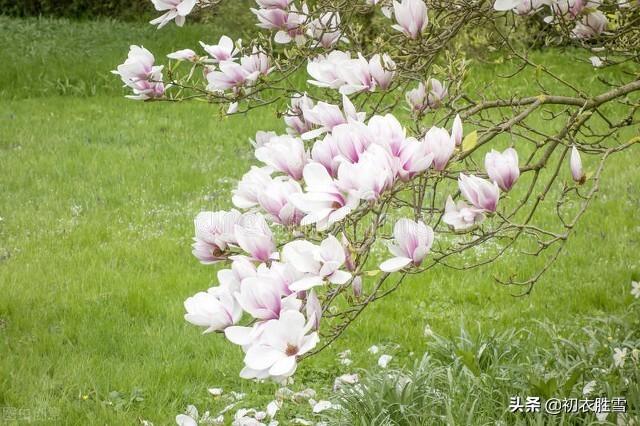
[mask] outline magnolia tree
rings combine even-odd
[[[526,294],[554,261],[598,190],[606,159],[637,141],[639,97],[640,1],[550,0],[360,0],[258,0],[251,10],[262,33],[246,43],[226,36],[168,54],[168,65],[157,65],[153,54],[141,46],[132,46],[125,62],[114,71],[132,91],[131,99],[150,101],[181,101],[197,98],[221,106],[221,114],[245,114],[258,107],[270,108],[283,118],[286,131],[263,130],[252,139],[255,161],[229,196],[234,209],[198,213],[192,254],[204,265],[225,264],[217,273],[218,285],[185,300],[186,321],[221,335],[244,350],[243,378],[284,380],[295,372],[298,362],[328,346],[371,304],[395,291],[408,274],[425,274],[434,267],[469,270],[513,254],[540,256],[540,267],[527,277],[517,272],[497,279],[502,284],[521,286]],[[528,53],[528,45],[561,45],[578,60],[612,71],[584,78],[563,77]],[[464,82],[469,69],[463,53],[466,47],[503,59],[503,85],[473,88]],[[181,27],[190,12],[218,6],[219,1],[152,0],[162,16],[150,22],[161,27],[173,21]],[[526,88],[512,82],[530,80]],[[598,94],[587,87],[604,87]]]

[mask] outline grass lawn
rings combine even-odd
[[[141,43],[161,55],[176,49],[195,46],[198,39],[217,40],[220,31],[211,26],[190,25],[181,33],[171,26],[159,33],[145,26],[109,22],[19,21],[0,18],[0,34],[8,47],[0,53],[3,70],[0,79],[0,342],[0,407],[50,411],[60,424],[135,424],[141,419],[167,425],[190,404],[218,412],[226,403],[207,394],[208,386],[248,393],[241,406],[265,409],[278,386],[242,381],[237,375],[242,363],[241,351],[218,336],[204,335],[183,320],[183,300],[214,281],[216,268],[200,266],[190,253],[193,219],[198,211],[230,207],[228,194],[252,162],[248,139],[259,130],[284,128],[271,110],[256,110],[253,115],[220,119],[216,109],[206,104],[145,104],[124,100],[117,78],[107,73],[125,57],[129,43]],[[529,297],[512,297],[516,289],[500,287],[492,276],[514,270],[533,272],[543,259],[524,259],[516,263],[500,262],[468,274],[442,269],[406,281],[398,292],[368,309],[332,348],[301,364],[293,389],[315,388],[321,397],[328,398],[335,376],[375,365],[376,358],[366,352],[371,344],[398,343],[392,363],[399,366],[425,351],[424,326],[444,336],[455,336],[461,324],[497,330],[534,325],[538,320],[578,326],[589,316],[618,314],[628,305],[631,273],[640,270],[640,174],[637,167],[638,147],[610,162],[598,199],[580,223],[566,250]],[[575,78],[595,79],[592,69],[561,52],[545,52],[537,55]],[[491,79],[493,67],[487,66],[480,69],[471,84],[480,84]],[[281,419],[295,412],[310,418],[308,405],[284,407]],[[342,366],[335,353],[351,348],[353,365]],[[532,347],[549,343],[541,336],[528,342]]]

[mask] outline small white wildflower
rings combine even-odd
[[[239,106],[238,102],[234,102],[230,104],[228,110],[227,109],[227,114],[230,115],[236,113],[238,110],[238,106]]]
[[[428,325],[429,324],[425,325],[423,333],[424,337],[432,337],[434,333],[433,332],[430,326]]]
[[[587,383],[586,383],[584,387],[583,388],[583,392],[582,390],[584,396],[588,396],[590,394],[594,391],[596,385],[596,381],[591,381]]]
[[[378,365],[382,368],[387,368],[388,363],[390,362],[393,357],[389,355],[385,354],[382,354],[378,360]]]
[[[376,354],[379,352],[379,347],[376,345],[372,345],[368,350],[368,352],[375,355]]]
[[[358,374],[354,373],[355,374],[345,374],[338,377],[334,380],[334,384],[333,389],[335,391],[344,387],[344,385],[353,385],[359,382],[359,378]]]
[[[245,398],[246,394],[233,391],[231,391],[231,395],[235,401],[243,400]]]
[[[354,362],[350,359],[348,358],[344,358],[340,360],[340,362],[341,364],[347,366],[352,364]]]
[[[304,401],[308,400],[315,397],[316,395],[316,391],[310,388],[305,389],[305,390],[297,392],[292,396],[292,399],[297,402]]]
[[[292,399],[294,395],[293,391],[286,387],[282,387],[277,390],[275,394],[275,398],[280,401],[287,399]]]
[[[347,349],[343,351],[339,353],[338,352],[338,357],[341,359],[349,358],[350,357],[352,352],[351,351],[350,349]]]
[[[614,364],[617,367],[623,367],[624,365],[625,359],[627,355],[627,348],[623,348],[622,351],[620,348],[616,348],[615,347],[613,356]]]
[[[313,424],[313,423],[305,419],[301,418],[294,418],[292,421],[293,424],[297,424],[305,426],[309,426]]]

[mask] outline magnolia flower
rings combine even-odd
[[[274,37],[274,42],[281,44],[286,44],[295,41],[297,45],[302,45],[305,40],[303,25],[305,22],[309,13],[306,3],[303,3],[301,12],[298,11],[295,5],[291,5],[290,9],[286,16],[285,23],[276,34]]]
[[[425,110],[428,106],[426,99],[426,89],[424,83],[420,82],[417,88],[411,90],[406,93],[405,98],[407,102],[413,111],[419,113]]]
[[[432,245],[434,238],[434,234],[432,228],[426,225],[421,221],[415,222],[408,219],[399,219],[394,226],[394,244],[388,245],[389,251],[397,257],[384,261],[380,266],[381,270],[387,272],[395,272],[411,264],[415,266],[419,266],[427,255]]]
[[[454,141],[456,146],[460,146],[462,144],[463,138],[463,128],[461,119],[459,115],[460,114],[457,114],[454,120],[452,127],[451,133],[451,137]]]
[[[295,372],[297,365],[297,357],[303,355],[315,347],[319,340],[317,332],[308,334],[312,326],[311,322],[305,325],[305,317],[299,312],[292,310],[283,312],[279,319],[266,324],[259,343],[253,345],[248,349],[244,361],[246,366],[242,373],[244,377],[261,377],[266,371],[266,375],[274,377],[289,377]]]
[[[228,212],[223,211],[213,212],[202,212],[197,215],[194,221],[195,229],[195,235],[192,254],[204,264],[212,264],[225,259],[228,244],[236,244],[236,239],[234,234],[235,226],[242,222],[242,215],[236,210],[232,210]]]
[[[320,325],[320,321],[322,316],[322,308],[319,300],[314,290],[312,289],[309,294],[307,298],[306,307],[306,315],[308,319],[312,322],[314,330],[318,330]]]
[[[314,102],[305,94],[294,94],[291,99],[291,104],[284,117],[285,124],[287,125],[287,133],[293,136],[299,136],[311,130],[312,124],[307,122],[304,118],[304,111],[314,107]]]
[[[340,153],[336,139],[331,134],[327,134],[324,139],[316,141],[313,146],[311,152],[311,159],[325,167],[328,173],[333,177],[337,176],[337,172],[340,162]]]
[[[197,55],[193,50],[189,49],[183,49],[171,53],[167,55],[168,58],[180,61],[194,61],[197,59]]]
[[[473,175],[468,176],[462,173],[461,173],[458,180],[459,188],[464,197],[476,208],[487,212],[495,212],[497,207],[498,202],[500,195],[500,191],[498,186],[495,182],[491,182]]]
[[[417,174],[426,170],[431,166],[434,157],[433,153],[428,152],[428,147],[426,143],[417,141],[416,139],[410,138],[405,141],[398,157],[398,175],[401,180],[406,182],[412,178]]]
[[[217,45],[208,45],[200,41],[200,44],[203,48],[212,58],[212,63],[217,63],[225,61],[233,61],[238,52],[236,48],[232,39],[225,35],[223,35],[220,39]]]
[[[238,245],[250,256],[250,259],[261,262],[267,262],[278,257],[275,251],[276,248],[272,233],[264,218],[261,214],[245,214],[242,221],[242,225],[235,225],[234,230]]]
[[[370,73],[378,87],[384,90],[388,89],[395,74],[395,63],[388,54],[384,53],[381,57],[379,54],[375,54],[369,61],[369,67]]]
[[[318,42],[316,43],[326,49],[330,48],[340,40],[341,36],[340,26],[341,20],[338,12],[326,12],[317,19],[312,21],[308,24],[307,35]]]
[[[224,289],[232,295],[239,291],[240,291],[240,286],[243,279],[256,276],[257,272],[256,268],[252,262],[245,258],[239,257],[232,261],[231,265],[231,269],[223,269],[218,271],[217,275],[218,281],[220,284],[220,288]]]
[[[392,156],[399,157],[401,152],[405,145],[406,139],[406,132],[398,120],[391,114],[387,114],[383,116],[376,115],[370,118],[367,124],[373,141],[379,145],[385,147]]]
[[[518,155],[516,150],[512,148],[508,148],[503,153],[493,150],[485,155],[485,165],[489,178],[498,184],[499,187],[504,191],[509,191],[518,179],[520,174],[518,163]]]
[[[198,0],[151,0],[154,6],[157,11],[167,11],[166,13],[150,21],[150,24],[154,25],[158,25],[158,29],[161,28],[174,19],[176,23],[180,27],[184,25],[186,15],[187,15],[192,11]]]
[[[433,154],[433,166],[436,170],[441,171],[445,169],[449,161],[455,150],[455,140],[449,134],[446,129],[433,126],[426,134],[424,138],[424,142],[426,145],[426,152]]]
[[[187,298],[184,303],[184,307],[187,312],[184,316],[185,320],[197,326],[207,327],[203,333],[208,333],[221,330],[238,322],[242,315],[242,309],[231,293],[222,288],[219,287],[210,289],[208,292],[200,292],[191,297]]]
[[[305,149],[303,140],[287,135],[282,136],[272,137],[269,142],[256,149],[255,154],[256,158],[276,170],[287,174],[295,180],[301,180],[303,170],[308,161],[309,154]]]
[[[255,14],[258,19],[259,23],[255,25],[261,28],[270,30],[273,29],[279,29],[286,28],[287,21],[288,15],[287,11],[282,8],[262,8],[258,9],[250,8],[251,12]]]
[[[446,202],[445,208],[445,212],[443,216],[443,221],[447,224],[453,227],[456,231],[468,229],[483,221],[485,217],[482,211],[468,205],[464,201],[460,200],[456,205],[451,196],[449,196]]]
[[[600,34],[607,29],[608,21],[606,16],[602,11],[597,10],[583,16],[581,20],[577,22],[575,27],[572,31],[573,36],[582,39],[587,39]]]
[[[270,131],[257,131],[254,140],[250,139],[250,144],[255,148],[257,148],[263,146],[273,138],[277,136],[276,132]]]
[[[306,121],[319,126],[319,127],[302,135],[302,139],[307,140],[317,137],[327,132],[331,132],[337,125],[355,121],[363,121],[366,115],[364,112],[356,112],[355,107],[347,97],[343,95],[343,108],[342,110],[336,105],[320,102],[311,109],[304,110],[303,114]]]
[[[579,152],[575,146],[573,146],[571,151],[570,160],[570,167],[572,176],[574,181],[580,184],[584,183],[586,179],[586,176],[583,170],[581,158]]]
[[[429,92],[427,95],[427,103],[429,107],[433,109],[437,108],[441,105],[442,101],[448,94],[446,87],[438,80],[432,77],[429,82]]]
[[[354,194],[359,198],[363,200],[377,200],[383,192],[392,187],[396,176],[393,160],[385,149],[376,144],[372,144],[359,158],[358,163],[343,162],[338,169],[337,185],[342,191]]]
[[[537,10],[546,4],[550,4],[551,0],[496,0],[494,4],[494,9],[498,11],[507,11],[514,10],[518,14],[522,15],[529,14]],[[568,0],[561,0],[566,1]]]
[[[360,298],[362,295],[362,277],[358,275],[352,281],[352,286],[353,296],[356,298]]]
[[[331,177],[325,168],[320,163],[308,163],[304,169],[304,179],[306,187],[306,192],[302,194],[291,194],[290,201],[300,210],[307,214],[301,221],[301,225],[307,225],[315,223],[318,230],[321,231],[326,229],[334,223],[338,222],[348,215],[359,203],[358,197],[354,194],[347,191],[342,191]]]
[[[342,95],[347,95],[363,91],[374,91],[376,83],[371,74],[369,63],[359,52],[358,54],[358,58],[341,62],[336,70],[340,78],[344,83],[341,85],[339,90]]]
[[[144,100],[162,97],[164,94],[165,88],[162,82],[163,77],[162,72],[163,66],[154,66],[155,59],[152,53],[142,46],[131,45],[128,56],[124,63],[118,66],[112,73],[120,76],[124,84],[132,89],[134,94],[127,96],[127,98],[137,100]]]
[[[236,299],[241,307],[254,318],[264,321],[280,318],[281,314],[286,310],[292,309],[299,310],[301,303],[294,293],[282,299],[277,281],[270,276],[263,274],[244,279],[241,284],[240,291],[235,294]]]
[[[258,205],[258,197],[273,180],[271,176],[273,169],[267,166],[261,168],[254,166],[252,166],[249,172],[244,175],[238,184],[237,188],[233,192],[232,201],[235,207],[243,209],[254,207]]]
[[[307,80],[308,83],[319,87],[325,87],[334,89],[338,89],[345,83],[339,75],[338,71],[342,64],[352,59],[351,58],[350,53],[335,50],[325,56],[321,55],[308,61],[307,66],[307,72],[314,80]]]
[[[264,189],[264,191],[259,193],[258,200],[259,205],[269,214],[269,218],[274,222],[286,226],[299,224],[304,214],[299,210],[289,201],[289,197],[293,194],[298,193],[302,193],[302,189],[299,183],[287,176],[280,176],[273,180]]]
[[[270,9],[274,8],[277,9],[286,9],[291,1],[292,0],[256,0],[256,2],[261,8]]]
[[[256,73],[259,75],[266,75],[270,73],[272,69],[270,66],[270,60],[267,54],[262,51],[261,49],[256,46],[254,46],[253,50],[251,55],[247,56],[243,56],[240,60],[242,67],[252,75]]]
[[[427,7],[423,0],[401,0],[401,2],[395,1],[393,3],[394,15],[397,24],[391,27],[402,32],[409,38],[416,39],[424,30],[428,24]]]
[[[627,348],[619,349],[621,348],[615,348],[614,351],[613,355],[614,365],[616,367],[623,367],[627,356]]]
[[[207,90],[212,91],[223,91],[232,88],[238,88],[246,84],[250,84],[256,80],[260,73],[259,71],[249,71],[239,64],[231,61],[224,61],[219,64],[220,71],[215,71],[209,72],[206,76],[208,83]]]
[[[373,142],[373,134],[367,125],[360,122],[352,122],[338,125],[333,128],[331,136],[334,140],[336,146],[341,158],[351,163],[357,163],[366,150]]]
[[[303,291],[322,284],[326,280],[333,284],[344,284],[351,278],[351,274],[345,271],[339,269],[344,264],[346,257],[343,247],[340,243],[333,235],[330,235],[318,246],[306,240],[296,240],[286,244],[283,248],[283,258],[285,262],[291,264],[295,269],[307,275],[291,285],[290,288],[295,291]]]

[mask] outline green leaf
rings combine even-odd
[[[470,133],[463,139],[462,146],[463,151],[469,151],[473,149],[477,144],[478,140],[478,135],[477,131],[474,131]]]

